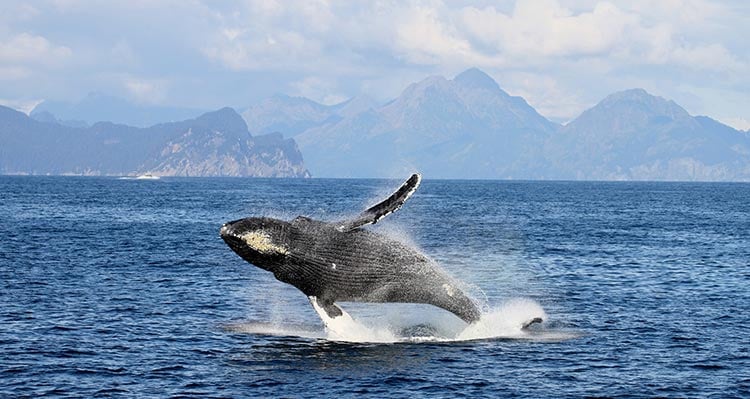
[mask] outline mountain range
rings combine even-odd
[[[549,178],[601,180],[698,180],[705,181],[750,180],[750,135],[704,116],[692,116],[675,102],[651,95],[641,89],[633,89],[610,95],[561,129],[547,141],[543,153],[552,168],[548,173]]]
[[[303,176],[309,172],[318,177],[401,177],[417,170],[432,178],[547,179],[576,180],[667,180],[750,181],[750,132],[739,131],[706,116],[693,116],[675,102],[635,89],[614,93],[563,126],[547,119],[520,97],[509,95],[487,74],[473,67],[450,79],[435,75],[410,85],[396,98],[382,105],[362,95],[336,105],[324,105],[306,98],[278,94],[242,110],[241,116],[227,108],[192,119],[140,128],[108,123],[90,123],[98,111],[86,100],[62,113],[50,103],[42,103],[31,113],[33,120],[18,113],[0,112],[0,173],[44,173],[121,174],[147,171],[166,174],[197,175]],[[175,115],[160,108],[130,105],[107,100],[124,114],[134,115],[129,109],[164,120]],[[12,130],[35,133],[12,136]],[[49,150],[65,148],[67,152]]]
[[[542,116],[522,98],[508,95],[489,75],[473,67],[451,79],[438,76],[429,77],[408,87],[395,99],[383,105],[368,107],[346,115],[304,117],[304,111],[294,115],[295,128],[286,127],[298,142],[307,166],[315,177],[400,177],[416,169],[431,177],[444,178],[555,179],[570,180],[667,180],[750,181],[750,135],[704,116],[693,116],[673,101],[652,95],[641,89],[632,89],[612,94],[566,125],[554,123]],[[292,103],[307,102],[308,109],[328,109],[309,100],[276,98],[276,109],[288,109]],[[257,113],[250,124],[269,125],[269,119],[259,118]],[[280,118],[273,127],[285,133],[284,121],[289,119]],[[281,115],[268,110],[265,115]]]
[[[282,94],[277,94],[245,109],[241,114],[247,123],[252,134],[262,134],[280,131],[291,138],[310,128],[337,121],[347,117],[353,116],[376,106],[376,102],[368,97],[364,96],[359,96],[335,105],[324,105],[303,97],[293,97]]]
[[[401,176],[412,170],[421,170],[428,176],[448,178],[543,178],[540,168],[541,161],[534,151],[559,129],[558,125],[544,118],[521,98],[508,95],[487,75],[476,69],[471,69],[450,80],[440,77],[431,77],[407,87],[399,97],[382,106],[311,128],[296,136],[308,164],[318,176]]]
[[[186,121],[157,124],[146,129],[108,122],[98,122],[89,127],[70,127],[51,121],[43,122],[6,107],[0,107],[0,174],[138,175],[147,173],[163,176],[247,176],[270,177],[310,177],[294,139],[284,139],[280,133],[257,136],[251,136],[243,119],[232,108],[224,108]]]

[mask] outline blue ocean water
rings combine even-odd
[[[421,397],[750,397],[750,184],[461,181],[425,181],[409,203],[373,228],[419,247],[463,283],[495,320],[483,327],[498,330],[481,339],[458,339],[445,332],[465,328],[452,314],[424,305],[341,305],[368,328],[388,330],[400,339],[370,342],[366,333],[359,342],[330,339],[304,295],[237,257],[217,235],[222,222],[256,214],[287,218],[301,214],[330,221],[356,213],[386,194],[401,182],[380,180],[170,179],[151,181],[72,177],[0,177],[0,397],[264,397],[366,396]],[[547,321],[520,335],[505,332],[502,319],[542,308]]]

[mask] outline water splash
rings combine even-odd
[[[459,341],[498,338],[520,338],[529,336],[529,334],[523,327],[535,319],[547,320],[547,315],[541,306],[533,300],[522,298],[510,300],[498,308],[492,309],[488,312],[483,314],[479,321],[470,325],[464,330],[459,333],[455,340]]]
[[[328,339],[336,341],[359,342],[373,342],[384,343],[397,341],[397,337],[387,328],[377,328],[372,326],[368,326],[355,320],[344,310],[339,308],[343,314],[334,318],[329,317],[326,312],[317,303],[316,298],[311,298],[310,302],[324,324]]]
[[[499,339],[521,339],[537,341],[556,341],[574,338],[579,335],[572,332],[548,330],[541,326],[529,328],[523,328],[532,320],[538,318],[546,322],[548,318],[543,308],[535,301],[523,298],[509,300],[500,306],[491,308],[482,315],[479,321],[470,325],[461,325],[458,329],[454,319],[438,317],[418,324],[405,325],[398,317],[382,318],[354,318],[344,311],[341,316],[331,318],[312,301],[313,306],[323,322],[324,330],[270,323],[258,323],[236,324],[231,327],[231,331],[255,334],[293,336],[342,342],[365,343],[387,343],[408,342],[412,343],[431,342],[452,342]]]

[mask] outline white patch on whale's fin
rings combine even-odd
[[[314,296],[309,296],[308,298],[314,308],[319,315],[323,318],[323,314],[322,316],[320,312],[324,312],[327,319],[334,319],[338,317],[347,314],[339,307],[333,303],[325,303]]]
[[[357,324],[350,315],[334,303],[328,304],[324,304],[314,296],[309,296],[308,298],[311,304],[323,322],[328,332],[332,333],[339,336],[344,336],[347,331],[351,330],[352,326]]]
[[[421,174],[415,173],[408,179],[390,196],[384,200],[362,212],[359,216],[351,220],[344,221],[337,223],[337,230],[344,232],[352,230],[368,224],[374,224],[384,217],[398,210],[405,202],[417,189],[421,181]]]

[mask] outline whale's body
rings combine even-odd
[[[269,218],[247,218],[225,224],[221,229],[221,236],[230,247],[246,261],[273,273],[278,280],[293,285],[309,297],[333,319],[343,313],[335,302],[393,302],[430,304],[445,309],[469,323],[477,321],[481,315],[475,304],[456,286],[456,282],[433,261],[410,246],[381,234],[366,230],[361,226],[373,223],[399,208],[417,187],[420,180],[419,175],[413,175],[399,190],[386,200],[370,208],[353,220],[334,223],[323,222],[300,216],[290,222]]]

